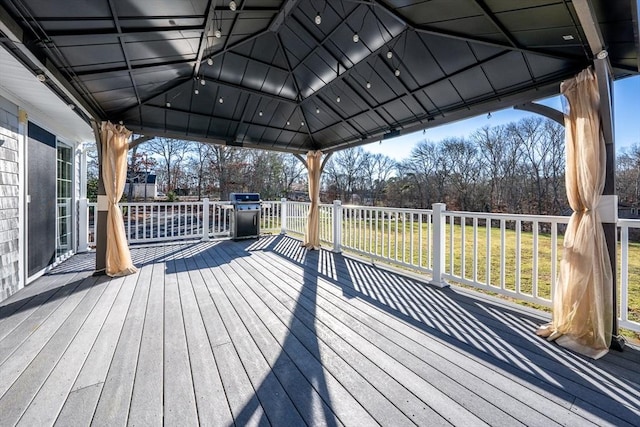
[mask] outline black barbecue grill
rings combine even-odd
[[[260,229],[261,202],[259,193],[230,193],[230,203],[233,208],[233,213],[231,216],[231,231],[233,239],[238,239],[255,238],[259,237]]]

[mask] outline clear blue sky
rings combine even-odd
[[[424,140],[439,141],[449,137],[466,137],[483,126],[496,126],[518,121],[523,118],[536,115],[531,113],[515,110],[511,108],[491,113],[491,119],[484,115],[452,123],[427,130],[425,134],[421,131],[396,138],[364,145],[364,149],[373,153],[382,153],[396,160],[402,160],[408,158],[413,147],[418,143]],[[614,82],[614,119],[616,148],[617,152],[634,144],[640,144],[640,75]],[[537,101],[562,111],[560,96]]]

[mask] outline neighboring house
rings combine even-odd
[[[95,140],[90,126],[84,121],[43,83],[16,61],[14,57],[4,49],[0,49],[0,139],[0,248],[0,302],[45,272],[54,264],[77,251],[78,200],[86,196],[86,156],[83,150],[83,143]]]
[[[126,182],[123,195],[127,197],[129,193],[129,187],[132,186],[132,198],[135,200],[146,200],[150,199],[152,200],[158,196],[156,177],[155,174],[150,173],[146,174],[138,175],[132,178],[130,182]]]
[[[626,219],[640,219],[640,208],[634,205],[622,202],[618,202],[618,217]]]

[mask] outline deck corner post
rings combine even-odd
[[[209,241],[209,230],[210,232],[209,224],[210,220],[209,217],[210,209],[210,205],[209,198],[202,198],[202,210],[203,208],[202,215],[202,237],[201,241]]]
[[[333,205],[333,248],[332,252],[337,253],[341,253],[342,251],[341,247],[342,235],[342,205],[340,200],[334,200]]]
[[[433,267],[432,279],[429,284],[442,288],[450,286],[443,277],[445,266],[445,232],[446,218],[445,214],[446,208],[446,204],[442,203],[433,203],[432,208],[433,212],[432,216],[433,228],[432,245]]]
[[[88,212],[89,209],[88,204],[88,200],[85,198],[80,198],[78,201],[78,240],[77,253],[83,253],[88,252],[89,248],[88,243],[88,227],[89,229]]]
[[[283,197],[281,200],[280,214],[281,218],[280,223],[281,221],[281,230],[280,234],[282,235],[286,235],[287,229],[287,199]]]

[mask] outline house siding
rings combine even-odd
[[[0,146],[0,301],[4,300],[21,288],[19,272],[19,193],[20,189],[19,174],[19,146],[18,107],[0,96],[0,140],[4,141]]]

